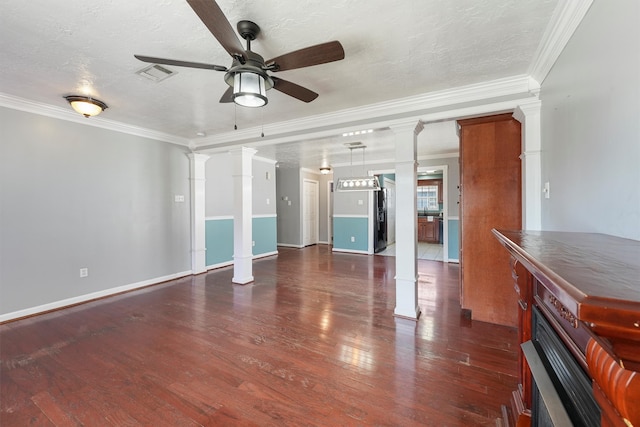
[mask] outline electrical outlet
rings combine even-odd
[[[81,278],[88,277],[88,268],[82,268],[79,270],[79,274]]]
[[[355,242],[355,236],[351,236],[351,242]]]
[[[174,195],[174,202],[179,203],[186,201],[184,195]]]
[[[252,246],[255,247],[255,241],[252,241]]]

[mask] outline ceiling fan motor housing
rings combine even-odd
[[[262,76],[265,81],[265,89],[268,90],[273,88],[274,83],[272,79],[263,68],[264,66],[264,60],[262,56],[252,51],[247,50],[245,53],[246,57],[244,65],[238,60],[234,58],[232,65],[228,70],[224,77],[225,82],[230,86],[233,87],[235,74],[241,72],[250,72]]]

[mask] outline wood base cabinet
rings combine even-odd
[[[518,360],[521,386],[511,405],[516,425],[599,426],[640,426],[640,262],[640,242],[601,234],[493,230],[494,234],[510,255],[511,276],[518,301],[518,328],[522,351]]]
[[[511,291],[512,286],[508,264],[509,256],[500,247],[491,232],[492,228],[521,229],[521,124],[509,114],[492,116],[457,121],[460,126],[460,256],[461,308],[470,311],[472,319],[510,326],[517,326],[516,298]]]

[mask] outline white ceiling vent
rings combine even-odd
[[[155,82],[159,82],[177,73],[163,66],[157,64],[153,64],[142,69],[135,73]]]

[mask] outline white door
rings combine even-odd
[[[303,231],[303,246],[313,245],[318,243],[319,225],[318,217],[319,203],[318,181],[304,180],[303,185],[303,223],[302,227]]]
[[[396,225],[396,186],[395,181],[391,180],[387,178],[384,178],[384,186],[387,192],[387,245],[395,244],[396,239],[395,235]]]

